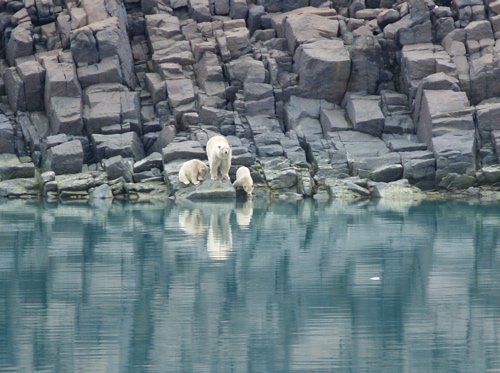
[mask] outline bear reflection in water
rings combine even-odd
[[[232,231],[230,221],[230,214],[213,214],[211,217],[207,240],[207,251],[209,258],[216,260],[223,260],[227,259],[232,248]]]
[[[238,226],[242,229],[249,229],[251,221],[253,214],[253,201],[249,200],[239,206],[235,208],[236,221],[237,221]]]
[[[196,209],[191,210],[187,209],[179,213],[179,225],[188,235],[193,236],[199,236],[204,234],[208,228],[207,220],[200,210]]]
[[[233,249],[233,235],[231,222],[236,222],[240,229],[249,229],[253,213],[253,204],[250,200],[237,206],[233,203],[229,204],[198,203],[200,208],[190,208],[179,212],[179,226],[188,235],[192,237],[206,237],[206,252],[209,258],[213,260],[226,260]]]

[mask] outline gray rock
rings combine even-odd
[[[273,89],[272,85],[268,84],[260,83],[249,83],[244,84],[243,91],[245,101],[256,101],[265,99],[270,98],[274,98],[273,93]]]
[[[427,144],[417,142],[416,139],[410,138],[408,136],[396,135],[384,135],[383,139],[387,144],[389,148],[392,152],[410,152],[423,150],[427,150]]]
[[[320,122],[323,130],[323,134],[326,136],[328,132],[335,131],[343,131],[352,129],[352,125],[347,119],[345,110],[341,109],[331,109],[321,108],[320,113]]]
[[[130,123],[134,130],[140,128],[141,118],[139,96],[137,92],[128,91],[128,88],[120,84],[113,83],[109,84],[104,83],[90,86],[84,90],[83,96],[84,112],[83,117],[86,129],[90,134],[101,133],[104,127],[119,124]]]
[[[83,152],[82,143],[77,140],[73,140],[54,146],[47,150],[46,156],[44,160],[43,169],[45,171],[54,171],[56,175],[79,173],[82,171],[83,159]]]
[[[194,158],[203,160],[206,159],[206,152],[198,141],[185,141],[181,142],[171,143],[162,149],[162,154],[164,163],[167,163],[173,160],[180,159],[194,159]]]
[[[165,100],[167,96],[166,91],[166,85],[160,74],[156,73],[145,73],[145,86],[149,93],[150,93],[153,105],[155,105],[159,102]]]
[[[113,194],[111,188],[108,184],[103,184],[98,186],[91,190],[89,194],[89,198],[94,199],[111,199],[113,198]]]
[[[385,119],[380,106],[381,105],[380,96],[373,96],[375,95],[366,96],[351,94],[346,97],[344,107],[352,123],[355,130],[358,131],[369,134],[376,137],[380,137],[384,126]]]
[[[288,43],[289,53],[293,55],[298,46],[310,40],[321,38],[330,39],[338,37],[339,24],[337,20],[333,20],[319,15],[308,13],[304,13],[302,14],[292,14],[286,17],[283,22],[284,35],[286,38]]]
[[[431,189],[435,187],[436,167],[436,161],[432,152],[428,151],[414,151],[412,152],[406,152],[400,153],[401,159],[403,166],[403,178],[408,180],[412,184],[423,190]]]
[[[10,153],[15,154],[15,142],[14,129],[8,118],[2,113],[0,113],[0,154],[5,153]]]
[[[494,36],[491,24],[488,20],[483,20],[479,21],[474,21],[469,23],[464,29],[466,33],[466,41],[474,40],[479,41],[485,39],[494,39]]]
[[[175,193],[175,199],[204,200],[211,199],[215,200],[226,199],[234,199],[236,196],[236,191],[229,180],[212,180],[208,179],[197,186],[192,185],[187,187],[181,187]]]
[[[389,153],[370,158],[371,157],[355,160],[351,163],[354,175],[357,175],[362,178],[366,178],[375,181],[389,182],[401,179],[403,172],[403,167],[401,163],[401,156],[397,153]]]
[[[17,65],[16,68],[17,72],[24,83],[24,94],[26,98],[26,110],[29,111],[43,110],[43,94],[44,88],[43,84],[45,79],[45,69],[36,61],[27,61]]]
[[[134,173],[133,178],[134,182],[137,183],[142,183],[146,182],[157,181],[161,182],[165,179],[164,178],[160,169],[156,168],[153,168],[150,170],[137,173]]]
[[[457,130],[447,134],[433,138],[433,149],[436,160],[436,180],[440,181],[445,176],[451,173],[464,174],[469,174],[474,172],[476,167],[476,162],[475,139],[473,131],[465,131]]]
[[[47,172],[43,172],[40,176],[43,184],[45,184],[52,181],[56,181],[55,180],[56,175],[54,171],[45,171]]]
[[[15,154],[0,154],[0,181],[13,179],[20,178],[33,178],[35,175],[35,167],[32,162],[22,163]]]
[[[0,184],[0,197],[11,198],[35,198],[40,197],[41,191],[41,187],[39,179],[35,178],[16,178],[16,179],[1,181]]]
[[[113,180],[117,179],[121,177],[125,180],[125,182],[129,183],[133,181],[133,176],[132,163],[125,159],[120,155],[118,155],[102,161],[103,166],[105,170],[109,180]]]
[[[133,158],[136,162],[144,157],[144,149],[141,141],[136,132],[128,132],[127,133],[110,135],[94,134],[91,137],[92,144],[94,148],[96,161],[101,161],[102,159],[109,158],[120,155],[124,158]]]
[[[197,84],[204,90],[207,92],[207,88],[209,88],[209,82],[223,82],[224,79],[222,69],[218,58],[216,54],[209,51],[204,53],[200,60],[196,63],[194,67],[195,71]]]
[[[422,102],[418,116],[417,129],[417,134],[420,141],[425,142],[430,149],[432,149],[433,138],[445,134],[459,130],[470,131],[474,131],[473,112],[473,108],[469,106],[469,101],[465,92],[457,92],[445,90],[424,90],[422,94]]]
[[[88,190],[95,187],[95,181],[92,175],[88,173],[76,173],[78,174],[56,176],[56,180],[58,191],[59,196],[71,197],[71,192],[85,192],[85,195],[88,196]],[[77,196],[77,194],[74,195]]]
[[[237,58],[227,63],[224,66],[226,70],[226,75],[228,78],[231,85],[236,85],[243,86],[246,82],[259,83],[265,83],[267,74],[262,61],[259,61],[248,55]]]
[[[195,94],[192,80],[187,78],[185,79],[173,79],[166,81],[166,85],[167,91],[168,101],[171,107],[175,108],[175,107],[193,102],[195,99]]]
[[[34,43],[32,35],[32,27],[30,23],[25,23],[19,25],[13,29],[10,35],[10,38],[6,46],[5,52],[7,61],[10,66],[15,66],[15,61],[17,58],[29,56],[33,54],[34,50]]]
[[[374,188],[373,186],[372,196],[376,198],[381,198],[403,200],[415,200],[420,201],[425,199],[425,194],[418,188],[412,185],[405,179],[399,180],[387,183],[375,183]]]
[[[389,24],[397,22],[400,18],[400,15],[398,11],[394,9],[385,9],[377,15],[377,22],[380,29],[382,29]]]
[[[288,190],[296,187],[297,183],[297,173],[294,167],[291,165],[289,160],[283,157],[277,156],[272,158],[264,157],[260,159],[263,167],[264,175],[270,189],[276,191]]]
[[[247,18],[248,10],[248,6],[246,0],[230,0],[230,9],[229,16],[233,19],[245,19]]]
[[[318,40],[310,43],[304,44],[297,48],[294,57],[297,72],[299,76],[299,84],[302,90],[301,96],[309,98],[320,99],[324,99],[330,102],[339,103],[345,93],[350,74],[351,65],[351,61],[345,49],[343,42],[338,40]],[[332,79],[324,79],[323,76],[330,76]]]
[[[478,183],[475,177],[471,175],[454,173],[449,173],[444,175],[438,184],[438,188],[450,190],[464,190]]]
[[[228,0],[214,0],[214,4],[215,14],[218,15],[228,15],[230,10],[230,1]]]
[[[80,97],[62,97],[56,96],[50,98],[50,121],[52,129],[52,133],[57,134],[63,133],[70,135],[82,135],[84,124],[82,116],[83,112],[82,107],[82,101]]]
[[[240,27],[225,31],[224,34],[229,52],[232,59],[237,58],[249,53],[252,49],[252,45],[250,41],[250,35],[249,30],[245,27]]]
[[[161,169],[162,169],[163,165],[163,159],[162,154],[158,152],[154,152],[149,155],[143,159],[138,161],[134,163],[133,168],[134,173],[144,172],[145,171],[149,171],[154,168]]]
[[[258,30],[262,28],[262,24],[261,19],[263,15],[264,15],[266,11],[264,6],[260,5],[250,4],[248,10],[248,16],[247,21],[249,30],[251,35],[253,35],[256,30]]]
[[[82,93],[81,87],[78,81],[75,66],[71,63],[54,63],[46,67],[45,80],[45,87],[44,96],[46,113],[49,113],[51,109],[50,102],[50,97],[81,97]]]
[[[374,95],[378,93],[378,89],[382,80],[384,68],[384,62],[382,52],[382,48],[376,37],[370,34],[366,34],[356,38],[350,50],[350,57],[352,62],[351,69],[351,74],[348,86],[348,91],[357,92],[362,92],[370,95]]]
[[[190,16],[197,22],[201,23],[202,22],[210,22],[211,18],[209,6],[209,0],[188,0],[188,4],[189,12]]]
[[[482,183],[480,184],[487,185],[494,185],[500,182],[500,168],[499,164],[494,166],[484,167],[479,171],[480,175],[477,180],[482,179]]]
[[[411,115],[390,115],[385,117],[384,121],[383,132],[385,134],[395,134],[400,135],[407,134],[411,134],[415,133],[415,126],[412,119]]]
[[[5,89],[7,94],[8,101],[11,107],[14,112],[27,110],[24,83],[14,67],[11,67],[6,70],[4,74]]]
[[[414,106],[414,115],[415,121],[418,121],[418,116],[420,112],[423,96],[423,92],[426,90],[450,90],[454,92],[459,92],[460,88],[458,83],[458,79],[452,77],[447,74],[443,73],[437,73],[424,77],[420,82],[418,88],[416,92]]]
[[[335,178],[324,178],[324,179],[320,177],[319,179],[321,183],[325,186],[329,196],[329,198],[335,199],[348,200],[355,200],[370,197],[370,191],[366,188],[355,183],[355,182],[348,180],[343,180]]]

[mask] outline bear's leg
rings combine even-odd
[[[224,180],[229,180],[229,176],[228,173],[230,168],[230,164],[227,160],[223,160],[225,161],[222,161],[220,167],[222,178]]]
[[[189,178],[191,182],[195,185],[198,185],[200,183],[197,177],[198,173],[198,170],[194,169],[196,170],[190,170]]]
[[[179,179],[183,184],[188,185],[190,184],[190,182],[188,178],[184,169],[181,169],[179,173]]]
[[[217,180],[218,178],[218,170],[219,166],[215,160],[212,160],[210,163],[210,167],[211,179],[213,180]]]
[[[201,170],[198,171],[197,180],[200,181],[204,181],[204,176],[201,171]]]

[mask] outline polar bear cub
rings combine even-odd
[[[227,140],[224,136],[217,135],[213,137],[208,140],[206,147],[207,155],[209,163],[210,171],[212,180],[218,180],[218,172],[220,171],[223,180],[228,180],[229,176],[228,174],[231,164],[232,153],[232,149]]]
[[[181,167],[179,171],[179,180],[186,185],[192,184],[197,185],[204,180],[204,175],[208,172],[208,168],[205,163],[200,160],[196,159],[191,159],[193,160],[186,161]]]
[[[244,189],[247,194],[248,197],[252,197],[252,193],[254,188],[253,185],[253,180],[251,176],[250,171],[247,167],[243,166],[242,166],[240,167],[239,167],[236,173],[236,179],[233,184],[233,186],[237,189]]]

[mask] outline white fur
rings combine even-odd
[[[204,180],[204,177],[208,170],[208,166],[200,160],[196,159],[191,160],[187,161],[181,166],[179,173],[179,180],[186,185],[188,185],[191,183],[197,185]]]
[[[228,180],[229,176],[228,174],[231,164],[232,153],[232,149],[227,140],[224,136],[213,136],[207,143],[206,150],[209,163],[210,171],[212,180],[217,180],[219,171],[221,175],[223,180]]]
[[[250,171],[247,167],[243,166],[239,167],[236,173],[236,179],[233,184],[233,186],[237,189],[244,189],[247,194],[248,197],[251,197],[254,188],[253,185],[253,180],[251,176]]]

